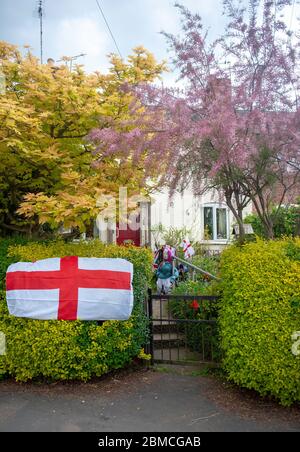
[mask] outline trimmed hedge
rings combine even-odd
[[[292,334],[300,329],[300,238],[294,240],[290,239],[266,242],[259,240],[255,243],[250,243],[242,247],[233,246],[224,251],[221,258],[222,301],[219,313],[219,322],[221,338],[221,344],[224,354],[224,365],[230,379],[241,386],[258,391],[262,395],[271,395],[277,398],[284,406],[300,400],[300,355],[296,356],[291,351],[293,343]]]
[[[16,244],[24,244],[28,242],[28,240],[20,237],[15,237],[17,238],[10,238],[0,239],[0,290],[4,290],[5,288],[5,279],[6,271],[8,267],[11,263],[15,262],[14,258],[10,256],[8,256],[8,249],[11,245]]]
[[[41,377],[53,380],[64,379],[76,379],[85,381],[94,376],[100,376],[114,369],[120,368],[131,362],[137,356],[143,357],[143,346],[147,342],[148,332],[148,323],[143,307],[148,283],[151,277],[152,254],[149,250],[131,246],[121,247],[113,245],[106,245],[98,241],[83,243],[65,243],[61,241],[42,244],[34,242],[24,246],[14,246],[9,249],[9,261],[32,261],[46,258],[73,255],[85,257],[98,257],[125,258],[134,264],[133,286],[134,290],[134,304],[133,313],[128,321],[105,321],[102,325],[98,325],[96,321],[49,321],[18,318],[9,315],[5,300],[5,292],[0,293],[0,329],[6,336],[7,351],[6,355],[0,356],[0,377],[11,376],[20,382]]]

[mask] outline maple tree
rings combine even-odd
[[[103,193],[117,193],[120,185],[127,186],[130,193],[139,191],[144,184],[143,169],[130,159],[123,163],[111,156],[101,160],[95,158],[93,154],[93,145],[85,138],[94,127],[103,127],[108,119],[127,118],[129,114],[129,106],[132,101],[132,94],[122,87],[126,84],[153,81],[164,69],[164,63],[158,64],[151,53],[141,47],[134,49],[127,62],[123,61],[115,55],[110,56],[111,67],[109,74],[86,74],[80,65],[75,66],[71,72],[68,66],[41,65],[28,49],[24,56],[17,47],[0,41],[0,68],[5,77],[6,89],[0,96],[0,150],[1,154],[0,169],[0,229],[5,230],[16,230],[22,232],[38,231],[40,225],[46,223],[54,228],[62,224],[67,227],[78,226],[83,232],[99,212],[98,196]]]
[[[174,54],[174,63],[186,87],[181,91],[140,84],[135,90],[140,99],[132,107],[133,113],[141,102],[147,110],[142,118],[133,116],[128,133],[128,122],[110,126],[93,135],[100,155],[113,155],[117,149],[118,155],[130,155],[133,149],[144,161],[150,177],[154,167],[161,168],[160,183],[176,191],[191,185],[195,194],[201,194],[208,190],[215,189],[223,196],[239,224],[240,240],[244,240],[243,209],[252,200],[269,237],[273,238],[273,226],[271,214],[276,189],[278,207],[288,199],[288,195],[300,181],[300,138],[299,131],[300,119],[299,96],[300,83],[299,72],[299,37],[290,31],[282,17],[285,8],[292,5],[290,0],[250,0],[247,8],[233,0],[224,0],[224,10],[229,22],[223,35],[215,41],[210,41],[200,16],[177,4],[182,14],[182,36],[176,36],[164,33]]]

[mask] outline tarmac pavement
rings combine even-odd
[[[242,390],[213,376],[204,376],[198,371],[173,366],[160,368],[155,371],[142,369],[122,371],[111,376],[86,383],[27,383],[20,384],[13,381],[0,381],[0,431],[5,432],[25,431],[74,432],[80,431],[103,432],[193,432],[300,431],[300,407],[282,408],[276,402],[261,398],[250,391]]]

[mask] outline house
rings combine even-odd
[[[183,194],[178,193],[170,199],[167,191],[161,192],[155,196],[151,206],[151,225],[162,224],[165,228],[172,227],[181,228],[185,227],[191,231],[189,239],[200,243],[213,253],[222,251],[234,238],[233,232],[233,226],[236,222],[232,213],[223,199],[215,192],[209,192],[201,196],[196,196],[190,191],[186,190]],[[245,216],[253,210],[250,205],[244,211]],[[151,246],[155,245],[152,233],[152,241]]]
[[[171,227],[180,228],[185,227],[191,231],[189,239],[199,242],[213,253],[222,251],[234,237],[233,232],[234,216],[226,204],[217,193],[212,192],[196,197],[192,192],[187,190],[183,193],[177,193],[171,199],[166,188],[151,195],[151,201],[143,199],[139,204],[138,211],[128,214],[129,221],[121,225],[113,218],[106,218],[101,214],[97,219],[94,230],[94,236],[105,242],[121,244],[132,243],[138,246],[148,246],[154,249],[156,245],[164,244],[161,236],[156,232],[158,225],[162,225],[167,229]],[[244,212],[245,216],[253,210],[250,203]]]

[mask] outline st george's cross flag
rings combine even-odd
[[[183,248],[184,256],[185,259],[188,259],[194,255],[195,253],[194,249],[188,239],[184,239],[181,245],[179,245]]]
[[[6,276],[6,295],[8,307],[10,314],[19,317],[46,320],[54,319],[61,320],[127,320],[131,315],[133,304],[133,292],[132,287],[133,265],[125,259],[101,258],[84,258],[73,256],[47,259],[34,262],[21,262],[9,265]]]

